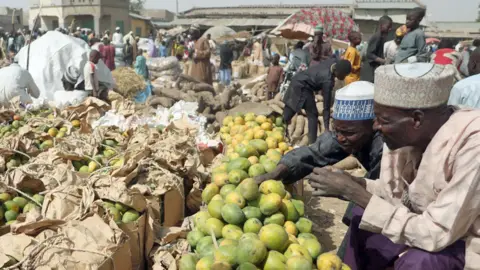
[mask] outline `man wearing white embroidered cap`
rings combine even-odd
[[[286,184],[292,184],[302,179],[309,174],[316,168],[332,165],[344,159],[350,155],[354,155],[368,172],[366,176],[370,179],[378,179],[380,171],[380,163],[383,147],[383,141],[379,132],[373,131],[373,121],[374,117],[373,108],[373,101],[374,91],[372,82],[358,81],[352,83],[336,92],[334,104],[333,123],[333,132],[325,132],[317,138],[316,142],[309,146],[300,147],[289,152],[282,158],[274,171],[255,178],[256,182],[260,183],[266,180],[272,179],[279,180]],[[350,204],[344,217],[344,223],[348,225],[350,222],[350,214],[353,204]],[[340,248],[339,253],[344,249]]]
[[[308,178],[317,195],[340,196],[349,199],[365,210],[355,208],[350,226],[345,262],[353,269],[384,269],[392,265],[397,270],[454,269],[480,269],[480,159],[480,110],[459,110],[447,104],[454,77],[454,71],[451,67],[424,63],[381,66],[376,72],[374,107],[376,118],[374,129],[381,132],[387,147],[383,151],[380,178],[376,181],[353,177],[332,168],[315,169]]]
[[[376,179],[379,173],[379,163],[383,146],[383,141],[379,133],[373,132],[373,121],[374,117],[373,108],[373,84],[365,81],[357,81],[337,91],[335,97],[333,118],[334,132],[324,132],[312,145],[297,148],[284,155],[274,171],[255,178],[259,183],[269,179],[283,180],[287,184],[295,182],[310,174],[315,167],[323,167],[328,165],[332,165],[342,160],[351,154],[357,157],[362,164],[369,172],[371,178]]]
[[[120,27],[116,27],[115,32],[112,36],[112,44],[115,45],[119,45],[123,44],[123,34],[121,33],[121,29]]]

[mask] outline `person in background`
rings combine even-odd
[[[96,66],[101,57],[100,51],[95,50],[91,50],[89,56],[89,61],[85,64],[83,72],[84,76],[85,90],[89,92],[91,96],[106,101],[108,95],[108,91],[101,91],[99,85],[98,74]]]
[[[157,32],[157,35],[154,41],[154,44],[157,51],[157,55],[154,57],[162,57],[161,54],[160,50],[163,40],[162,34],[159,32]]]
[[[211,38],[211,34],[207,34],[207,38],[212,55],[213,54],[215,54],[216,50],[216,45],[215,40],[214,42]]]
[[[7,41],[7,48],[10,49],[12,45],[13,46],[15,47],[15,32],[13,31],[12,30],[9,34]]]
[[[133,59],[137,59],[135,58],[140,54],[142,54],[139,51],[138,47],[139,37],[134,37],[133,40],[133,42],[131,42],[133,55]]]
[[[403,25],[398,28],[397,28],[395,32],[395,39],[384,43],[384,58],[387,64],[393,63],[395,59],[395,57],[398,51],[399,46],[404,36],[407,32],[407,28],[406,25]]]
[[[457,82],[452,88],[448,102],[448,106],[449,105],[457,106],[461,108],[471,108],[480,109],[480,73],[472,76],[468,77]]]
[[[232,68],[233,55],[233,51],[228,43],[229,42],[225,40],[221,46],[220,47],[220,61],[219,70],[220,82],[226,86],[230,85],[231,80]]]
[[[414,57],[414,61],[418,61],[417,56],[426,53],[426,39],[425,34],[420,27],[420,23],[423,19],[425,17],[426,11],[424,8],[415,8],[407,13],[406,25],[408,32],[403,38],[398,50],[397,54],[395,58],[395,63],[400,63],[410,61],[409,58]]]
[[[184,45],[184,41],[181,41],[181,40],[174,46],[176,47],[175,50],[174,55],[177,57],[178,61],[181,61],[184,57],[186,50],[185,46]]]
[[[113,45],[111,45],[110,40],[106,38],[104,38],[103,41],[104,47],[103,45],[100,51],[102,55],[102,58],[105,63],[105,64],[112,72],[115,68],[115,49]]]
[[[289,63],[287,69],[287,70],[291,70],[295,72],[299,71],[302,66],[306,68],[307,67],[309,66],[309,55],[304,49],[303,51],[304,43],[300,40],[295,46],[293,51],[290,54],[289,59]]]
[[[192,57],[193,61],[191,69],[191,76],[201,82],[203,82],[211,85],[213,79],[210,59],[211,53],[209,45],[208,40],[205,38],[200,37],[200,32],[198,26],[193,25],[191,29],[192,33],[191,34],[193,40],[195,40],[194,51]]]
[[[285,93],[283,100],[285,107],[283,113],[284,122],[288,125],[295,114],[301,111],[301,109],[305,109],[308,120],[308,132],[309,144],[313,144],[316,141],[318,128],[318,112],[315,101],[315,92],[322,90],[324,108],[323,109],[323,118],[326,132],[330,130],[330,113],[332,93],[336,78],[343,81],[347,75],[351,72],[351,65],[349,61],[345,60],[336,61],[332,58],[323,61],[319,64],[313,66],[304,71],[300,71],[294,75],[288,88]],[[286,137],[290,136],[287,132]]]
[[[284,74],[283,68],[279,65],[280,55],[276,53],[273,57],[272,64],[268,71],[266,79],[267,87],[267,98],[268,100],[273,99],[276,94],[279,90],[279,88],[282,82],[283,82]]]
[[[110,40],[111,39],[110,30],[105,30],[104,35],[102,39],[106,39],[105,38]]]
[[[84,81],[83,75],[82,77],[80,73],[80,70],[73,66],[69,66],[66,70],[63,75],[61,80],[63,86],[66,91],[81,90],[85,90]]]
[[[263,61],[264,59],[263,54],[262,45],[260,42],[260,38],[258,37],[256,37],[252,48],[252,60],[254,64],[259,65],[263,65]]]
[[[120,27],[116,27],[115,32],[112,37],[112,44],[115,45],[119,45],[123,44],[123,33],[122,35]]]
[[[480,257],[478,224],[479,220],[480,194],[479,160],[480,150],[480,110],[459,110],[447,104],[454,76],[453,67],[426,63],[384,65],[375,71],[378,76],[375,83],[374,110],[375,116],[374,129],[381,133],[386,145],[383,151],[380,176],[376,181],[355,177],[334,168],[316,168],[308,178],[316,196],[330,196],[346,199],[356,203],[349,229],[349,240],[344,261],[352,269],[383,269],[410,270],[447,269],[451,270],[478,269]]]
[[[129,39],[126,39],[126,42],[123,49],[124,60],[127,67],[131,67],[133,62],[133,48],[131,44]]]
[[[91,30],[88,30],[87,34],[88,32],[88,40],[90,41],[92,39],[96,37],[95,32]]]
[[[161,43],[159,47],[159,56],[161,57],[165,57],[169,56],[167,54],[167,48],[165,42],[166,41],[161,41]]]
[[[32,103],[32,98],[39,98],[40,92],[37,86],[30,73],[19,65],[14,62],[6,67],[0,69],[0,105],[9,105],[9,101],[13,98],[18,96],[23,104]]]
[[[467,77],[469,76],[469,72],[468,67],[469,61],[472,54],[475,49],[480,46],[480,39],[476,39],[472,41],[472,46],[464,45],[461,49],[461,57],[462,61],[460,65],[459,70],[462,76]]]
[[[387,62],[384,57],[384,45],[387,39],[388,34],[392,27],[392,19],[388,16],[383,16],[379,19],[378,26],[378,30],[370,39],[366,51],[366,60],[363,64],[361,70],[360,76],[360,80],[365,81],[374,82],[375,71],[379,66],[383,65]]]
[[[352,69],[351,73],[345,78],[345,86],[360,79],[361,59],[360,52],[356,48],[361,42],[362,38],[361,33],[352,30],[348,36],[350,43],[344,55],[344,59],[349,61],[351,63]]]
[[[88,37],[85,31],[86,30],[81,30],[80,38],[86,42],[88,45]]]
[[[468,63],[468,70],[469,76],[480,74],[480,47],[476,46],[476,47],[471,54]],[[479,42],[475,43],[478,45]]]
[[[16,45],[11,45],[9,48],[8,52],[8,56],[7,58],[9,59],[10,63],[14,63],[14,59],[17,53],[15,46]]]
[[[17,32],[17,37],[15,41],[15,44],[17,52],[21,50],[25,44],[25,38],[21,30],[19,29]]]
[[[454,45],[452,41],[447,39],[442,39],[438,45],[438,49],[431,55],[431,59],[433,63],[441,65],[452,65],[455,70],[455,77],[458,81],[462,79],[461,73],[459,72],[459,68],[462,60],[461,58],[461,54],[453,48]]]
[[[25,44],[28,45],[32,42],[32,35],[30,30],[26,30],[25,33]]]
[[[138,55],[136,58],[134,67],[137,74],[141,76],[146,80],[148,80],[149,79],[147,67],[146,62],[146,58],[143,56],[143,52],[140,48],[138,51]]]
[[[332,58],[333,53],[331,44],[327,41],[326,43],[324,40],[324,29],[322,25],[317,25],[315,28],[314,33],[313,42],[311,46],[310,47],[310,66],[316,65],[322,61],[327,59]]]

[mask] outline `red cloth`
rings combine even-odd
[[[434,62],[435,64],[446,65],[453,64],[453,59],[445,55],[452,53],[456,51],[453,49],[447,48],[443,48],[445,49],[439,49],[436,51],[435,52]]]
[[[103,60],[105,64],[111,71],[115,69],[115,60],[114,62],[115,54],[115,47],[114,49],[113,45],[106,45],[108,46],[104,46],[100,47],[100,52],[102,55]]]

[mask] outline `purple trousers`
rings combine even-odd
[[[460,270],[464,269],[465,259],[465,241],[459,240],[441,251],[437,252],[429,252],[415,248],[411,248],[404,254],[400,257],[397,257],[408,248],[406,245],[395,244],[386,237],[380,234],[377,234],[359,229],[359,225],[361,221],[364,210],[356,205],[352,211],[352,217],[350,226],[346,236],[348,240],[345,253],[344,263],[351,267],[352,270],[383,270],[391,266],[395,270]]]

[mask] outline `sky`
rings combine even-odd
[[[478,15],[480,0],[419,0],[427,6],[427,11],[428,19],[432,21],[475,21]],[[241,5],[270,4],[296,4],[301,3],[305,4],[328,3],[340,3],[351,2],[354,0],[303,0],[299,1],[291,0],[243,0],[240,2],[236,0],[224,0],[220,1],[216,0],[204,0],[200,1],[196,0],[179,0],[179,10],[180,12],[196,6],[198,7],[202,6],[206,7],[215,6]],[[167,9],[175,12],[176,6],[176,0],[147,0],[147,7],[151,8]],[[0,0],[0,6],[20,7],[24,8],[28,7],[29,0]]]

